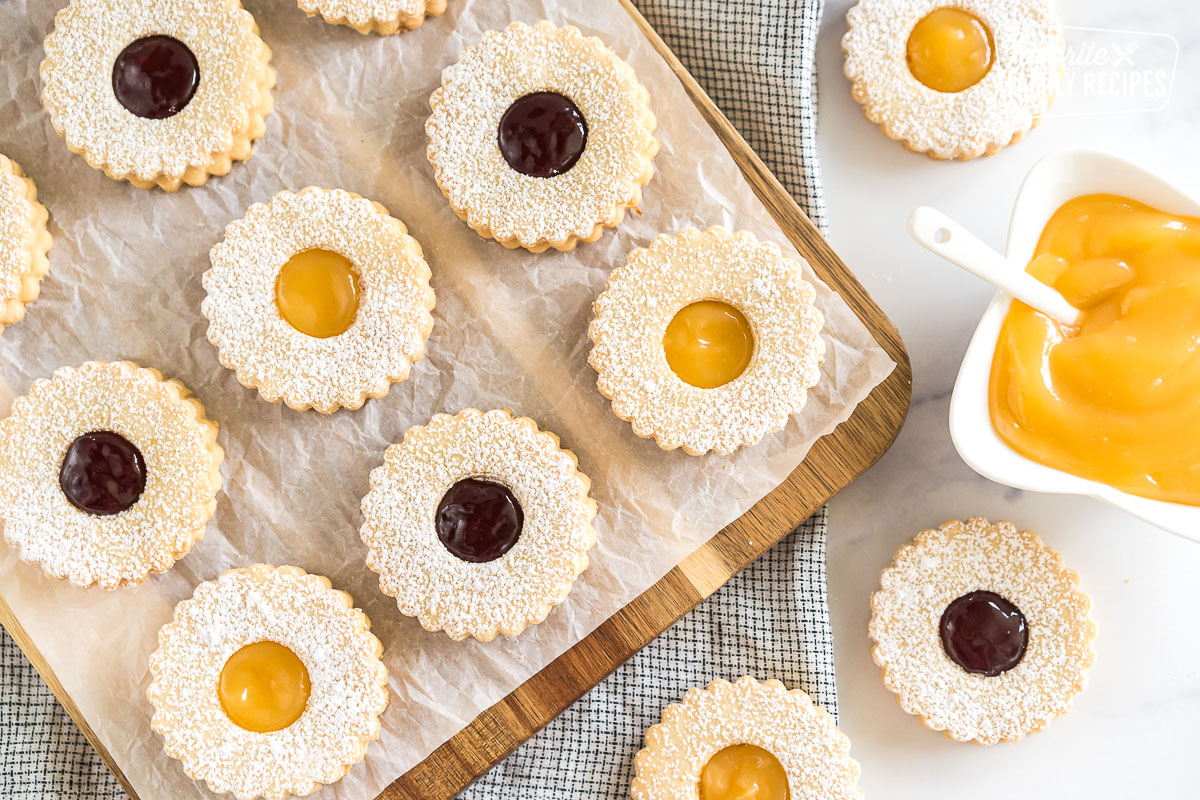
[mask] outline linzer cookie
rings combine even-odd
[[[591,524],[598,508],[589,496],[590,480],[577,470],[577,459],[553,434],[540,430],[529,418],[514,418],[508,411],[467,409],[454,416],[438,413],[427,425],[410,428],[399,443],[388,447],[383,464],[370,474],[370,493],[361,501],[364,520],[360,533],[369,550],[366,565],[379,574],[381,591],[395,598],[401,613],[416,617],[426,630],[441,630],[455,640],[474,637],[485,642],[500,634],[511,636],[544,619],[554,606],[565,600],[576,577],[585,569],[597,535]]]
[[[329,23],[348,26],[363,34],[374,33],[389,35],[419,27],[426,18],[442,14],[446,8],[446,0],[298,0],[299,7],[310,17],[319,14]]]
[[[865,116],[910,149],[937,159],[968,159],[991,154],[1018,140],[1040,120],[1056,94],[1063,70],[1065,48],[1061,26],[1049,0],[967,0],[950,4],[943,0],[862,0],[847,13],[848,30],[842,41],[845,75],[851,80],[853,97],[861,104]]]
[[[26,305],[36,299],[40,290],[40,281],[49,269],[47,254],[53,239],[47,229],[48,213],[45,207],[37,201],[37,190],[33,181],[27,177],[18,165],[5,156],[0,155],[0,333],[5,327],[23,319]]]
[[[10,417],[0,421],[0,515],[6,540],[23,561],[40,566],[50,576],[82,587],[99,586],[108,589],[141,582],[150,574],[166,571],[200,539],[215,509],[223,451],[216,443],[217,425],[205,418],[203,406],[177,381],[164,379],[161,373],[126,362],[88,362],[76,368],[61,368],[51,379],[36,381],[28,394],[15,400]]]
[[[594,345],[588,361],[598,372],[598,390],[611,400],[615,416],[630,422],[636,435],[654,438],[662,449],[683,448],[688,454],[727,453],[759,441],[765,434],[780,429],[806,405],[809,389],[817,383],[826,346],[820,335],[824,317],[815,306],[815,289],[802,276],[800,264],[784,257],[778,245],[759,241],[750,232],[731,233],[717,226],[704,232],[688,227],[675,236],[660,234],[648,247],[633,250],[624,265],[614,270],[603,293],[595,300],[589,334]]]
[[[150,727],[162,736],[166,754],[180,761],[185,772],[217,793],[228,792],[245,800],[260,797],[273,800],[306,795],[345,776],[380,732],[379,716],[387,705],[387,671],[381,660],[382,644],[369,630],[369,620],[347,593],[333,589],[329,580],[295,567],[260,565],[230,571],[197,587],[193,597],[177,604],[172,622],[161,628],[149,665],[152,680],[146,694],[154,710]]]
[[[64,137],[68,148],[114,179],[128,181],[141,188],[178,189],[181,184],[200,185],[213,175],[226,175],[234,161],[246,160],[265,129],[265,116],[271,111],[275,74],[269,65],[270,54],[251,15],[235,0],[74,0],[56,15],[54,28],[45,41],[46,59],[41,63],[42,99],[55,130]]]
[[[595,242],[606,228],[619,224],[628,208],[636,207],[653,172],[652,159],[658,148],[648,94],[631,68],[597,38],[584,36],[573,26],[559,28],[546,21],[530,26],[520,22],[486,34],[478,45],[465,49],[458,63],[444,70],[442,85],[431,97],[432,112],[426,123],[428,154],[437,182],[456,213],[478,233],[511,248],[571,250],[580,242]]]
[[[252,205],[244,217],[227,226],[223,241],[211,249],[212,267],[202,277],[207,294],[201,309],[209,321],[208,338],[217,348],[222,364],[234,370],[241,385],[258,389],[263,398],[299,410],[314,409],[323,413],[360,408],[367,398],[383,397],[393,383],[407,379],[412,364],[423,357],[433,322],[434,293],[429,283],[431,274],[419,244],[382,205],[344,191],[310,187],[299,192],[280,192],[269,202]]]
[[[902,708],[954,740],[989,744],[1015,740],[1043,728],[1070,709],[1073,698],[1085,687],[1087,671],[1093,666],[1095,625],[1090,618],[1090,599],[1078,589],[1078,575],[1064,566],[1060,555],[1044,545],[1035,532],[1020,531],[1010,522],[991,523],[979,516],[964,521],[948,521],[937,529],[924,531],[898,551],[893,562],[882,574],[881,587],[872,597],[873,616],[869,625],[875,663],[882,668],[884,685],[896,694]]]
[[[836,727],[832,718],[800,690],[787,690],[778,680],[760,682],[747,675],[734,682],[715,680],[707,688],[690,688],[681,702],[667,707],[660,722],[647,730],[644,748],[637,754],[631,792],[633,800],[786,800],[790,798],[819,798],[823,800],[858,800],[864,796],[857,784],[861,768],[849,755],[850,742]]]

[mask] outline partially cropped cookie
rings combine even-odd
[[[885,686],[896,694],[902,708],[954,740],[989,744],[1015,740],[1043,728],[1070,709],[1074,697],[1083,689],[1094,660],[1095,623],[1090,618],[1090,598],[1078,589],[1078,576],[1034,532],[1018,530],[1013,524],[975,517],[924,531],[898,551],[893,562],[882,574],[881,589],[872,596],[873,615],[869,627],[875,661],[882,669]]]
[[[852,85],[852,95],[861,105],[865,116],[911,150],[939,159],[965,160],[994,153],[1019,139],[1039,121],[1055,96],[1063,71],[1065,46],[1061,26],[1049,0],[966,0],[949,4],[944,0],[862,0],[847,13],[848,30],[842,41],[845,58],[844,70]]]
[[[126,180],[140,188],[178,189],[184,183],[195,186],[228,172],[233,162],[249,158],[255,141],[265,132],[265,116],[271,111],[275,72],[269,65],[270,50],[259,36],[256,22],[237,0],[74,0],[56,15],[54,28],[45,41],[45,60],[41,63],[42,100],[54,127],[70,149],[115,180]]]
[[[642,186],[650,180],[658,144],[652,133],[656,123],[647,92],[632,69],[598,38],[585,36],[574,26],[558,27],[544,21],[532,26],[516,21],[504,30],[487,32],[480,43],[464,50],[458,63],[444,70],[442,84],[431,98],[432,112],[426,123],[428,154],[438,184],[457,214],[482,236],[493,238],[508,248],[571,250],[580,242],[593,242],[640,202]]]
[[[329,580],[296,567],[261,565],[227,571],[217,579],[200,584],[192,597],[177,604],[172,621],[158,631],[158,648],[149,659],[151,679],[146,695],[154,710],[150,728],[162,736],[166,755],[179,760],[186,774],[218,793],[228,792],[243,800],[261,797],[271,800],[307,795],[344,777],[365,756],[368,744],[380,735],[379,717],[388,703],[387,671],[381,660],[382,644],[370,631],[370,622],[347,593],[333,589]]]
[[[446,0],[298,0],[299,7],[310,17],[319,14],[329,23],[348,26],[363,34],[375,33],[383,35],[389,35],[419,27],[427,18],[442,14],[446,8]]]
[[[4,524],[4,536],[21,560],[40,566],[49,576],[83,587],[98,586],[108,589],[141,582],[150,574],[166,571],[198,541],[215,509],[223,451],[216,443],[217,425],[206,418],[203,407],[179,381],[165,379],[160,372],[125,362],[91,362],[58,370],[51,379],[36,380],[29,393],[14,402],[10,416],[0,422],[0,519]]]
[[[48,213],[45,207],[37,201],[37,190],[33,181],[27,177],[18,164],[0,154],[0,333],[5,327],[23,319],[26,305],[36,299],[40,290],[40,281],[49,269],[47,254],[53,239],[47,229]]]
[[[597,535],[591,523],[598,507],[589,496],[590,480],[578,470],[575,455],[561,447],[557,435],[540,430],[529,418],[514,418],[508,411],[467,409],[456,415],[436,414],[427,425],[410,428],[399,443],[388,447],[383,464],[370,474],[370,493],[361,501],[364,521],[360,534],[368,549],[367,566],[379,574],[381,591],[395,598],[401,613],[416,617],[426,630],[441,630],[455,640],[474,637],[485,642],[500,634],[512,636],[545,619],[554,606],[565,600],[576,577],[584,571]]]
[[[777,680],[760,682],[747,675],[733,683],[716,679],[707,688],[690,688],[681,702],[667,707],[660,722],[647,730],[644,748],[636,755],[631,793],[633,800],[780,800],[807,798],[826,800],[858,800],[864,796],[857,784],[861,768],[849,755],[850,741],[838,730],[829,714],[817,707],[803,690],[788,690]]]
[[[662,449],[683,448],[688,454],[729,453],[785,426],[790,417],[805,407],[809,389],[817,383],[826,347],[820,336],[824,317],[815,306],[815,288],[802,277],[800,264],[784,257],[778,245],[760,241],[748,232],[731,233],[716,226],[704,232],[689,227],[676,235],[660,235],[646,248],[635,249],[611,275],[606,288],[593,304],[594,318],[587,331],[594,345],[588,360],[598,373],[597,389],[612,402],[613,414],[631,423],[636,435],[654,438]]]
[[[323,413],[360,408],[367,398],[382,398],[393,383],[407,379],[412,364],[423,357],[433,322],[434,293],[429,283],[431,274],[419,244],[382,205],[345,191],[309,187],[297,193],[281,191],[270,202],[251,205],[245,216],[226,227],[224,240],[211,249],[211,267],[202,278],[207,293],[201,308],[210,323],[208,335],[225,366],[235,371],[241,385],[258,389],[263,398],[299,410],[312,408]]]

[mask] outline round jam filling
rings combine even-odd
[[[758,746],[746,744],[738,744],[724,748],[711,757],[702,770],[698,787],[699,800],[788,800],[790,794],[786,772],[779,761],[772,753]]]
[[[501,118],[498,131],[499,148],[506,161],[514,170],[533,177],[547,178],[566,173],[576,164],[585,149],[588,129],[584,117],[572,100],[558,93],[543,91],[526,95],[514,101]]]
[[[954,600],[945,610],[940,620],[940,633],[945,652],[953,661],[969,672],[995,677],[1015,667],[1023,658],[1028,642],[1028,629],[1022,612],[1013,604],[998,594],[988,591],[973,591]]]
[[[954,93],[965,90],[982,80],[990,70],[994,60],[994,44],[991,31],[977,16],[957,8],[945,7],[936,9],[923,18],[914,27],[906,44],[906,60],[911,73],[919,82],[936,91]]]
[[[462,560],[479,563],[495,560],[503,555],[514,546],[520,536],[523,524],[523,512],[519,503],[508,488],[498,483],[476,478],[466,478],[455,483],[444,495],[436,511],[435,526],[439,539],[449,552]]]
[[[75,507],[90,514],[101,516],[117,514],[133,506],[144,492],[146,481],[146,468],[143,456],[139,449],[121,435],[106,431],[97,431],[80,435],[70,445],[60,467],[59,481],[62,492]]]
[[[732,381],[742,374],[750,363],[754,353],[754,338],[748,319],[738,310],[725,302],[707,300],[689,304],[679,311],[667,326],[663,341],[664,352],[668,365],[675,374],[688,384],[705,389],[719,387]]]
[[[139,117],[150,119],[165,119],[178,113],[192,100],[200,80],[199,65],[193,52],[182,42],[170,36],[154,35],[137,39],[126,47],[118,56],[114,64],[112,80],[114,94],[123,107]]]
[[[223,710],[233,723],[246,730],[263,733],[281,730],[293,724],[305,712],[311,688],[309,674],[304,664],[295,653],[283,645],[268,640],[243,646],[231,656],[221,670],[218,682],[218,696]]]
[[[360,293],[357,274],[350,260],[338,253],[324,249],[316,248],[297,253],[284,264],[276,280],[276,304],[281,316],[294,328],[304,334],[317,338],[329,338],[345,332],[354,322],[359,307]]]

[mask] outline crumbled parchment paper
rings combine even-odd
[[[805,410],[783,431],[729,458],[664,452],[612,415],[586,362],[591,301],[628,250],[687,225],[749,229],[796,255],[669,69],[616,0],[451,0],[449,11],[416,31],[383,39],[308,19],[288,0],[250,0],[279,75],[275,111],[251,159],[199,189],[146,192],[110,180],[67,151],[39,103],[41,43],[61,2],[10,0],[0,6],[0,148],[33,176],[52,215],[52,268],[26,320],[0,335],[0,413],[37,378],[89,359],[129,359],[183,380],[221,425],[225,484],[205,537],[171,572],[120,592],[86,591],[48,580],[0,544],[0,592],[143,799],[210,797],[164,754],[149,726],[147,659],[175,603],[228,568],[260,562],[298,565],[351,592],[384,643],[392,693],[380,740],[349,776],[321,796],[370,799],[487,708],[569,648],[783,480],[819,436],[833,430],[894,366],[839,296],[818,285],[828,350],[822,377]],[[400,615],[364,563],[365,548],[356,533],[369,472],[408,427],[465,407],[507,407],[557,433],[578,455],[600,507],[592,565],[546,621],[511,640],[456,643]],[[441,71],[487,30],[545,18],[600,36],[632,65],[651,93],[662,147],[641,207],[615,231],[571,253],[527,254],[482,239],[457,219],[434,183],[422,126]],[[424,246],[437,296],[434,331],[409,380],[357,411],[325,416],[265,403],[219,364],[199,310],[208,250],[249,204],[309,185],[344,188],[382,202]]]

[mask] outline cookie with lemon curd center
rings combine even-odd
[[[213,792],[229,792],[241,798],[303,796],[340,779],[365,756],[367,747],[380,733],[379,717],[387,703],[387,671],[380,658],[383,646],[370,631],[370,622],[346,593],[333,589],[329,580],[294,567],[259,565],[230,571],[199,586],[191,598],[176,605],[172,621],[159,631],[158,648],[150,657],[151,682],[146,696],[154,709],[150,727],[162,737],[164,749],[194,780],[203,781]]]
[[[625,264],[613,271],[604,292],[595,300],[589,332],[593,345],[588,362],[598,371],[597,389],[612,401],[613,413],[631,423],[637,436],[653,437],[664,450],[681,447],[690,454],[729,453],[785,426],[790,416],[803,410],[809,389],[818,382],[826,345],[820,336],[824,318],[815,305],[815,290],[802,276],[800,264],[785,258],[776,244],[761,242],[748,232],[730,233],[718,227],[703,232],[689,228],[674,236],[660,235],[646,248],[632,250]]]
[[[860,800],[864,795],[858,787],[859,765],[849,756],[850,742],[836,727],[832,718],[800,690],[788,691],[778,680],[760,682],[747,675],[732,683],[718,679],[705,688],[690,688],[680,703],[667,706],[661,721],[646,732],[644,748],[635,756],[631,793],[633,800],[787,800],[810,797],[825,800]]]
[[[251,206],[243,219],[231,223],[210,255],[212,266],[202,277],[207,294],[201,309],[209,321],[208,338],[217,348],[222,363],[233,371],[244,386],[258,389],[263,398],[299,410],[312,408],[324,413],[360,407],[368,397],[383,397],[393,383],[407,379],[412,364],[422,358],[433,323],[434,294],[429,282],[431,274],[419,244],[382,205],[344,191],[310,187],[297,193],[281,192],[268,203]]]
[[[852,93],[868,119],[880,125],[886,135],[934,158],[964,160],[991,154],[1017,140],[1037,124],[1056,94],[1065,62],[1062,28],[1049,0],[967,0],[951,3],[940,0],[861,0],[847,14],[848,29],[842,41],[845,73],[852,83]]]

